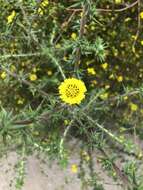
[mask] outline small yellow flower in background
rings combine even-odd
[[[23,100],[22,98],[18,100],[17,103],[18,105],[22,105],[24,102],[24,98]]]
[[[11,24],[13,21],[16,15],[16,12],[13,10],[9,16],[7,18],[7,24]]]
[[[43,0],[41,3],[42,6],[45,7],[48,5],[49,5],[49,1],[47,0]]]
[[[30,80],[33,81],[37,80],[37,75],[35,74],[30,74],[29,77]]]
[[[118,4],[122,3],[122,0],[115,0],[115,3]]]
[[[56,44],[55,48],[60,49],[61,47],[62,46],[58,43],[59,44]]]
[[[11,65],[10,71],[12,72],[16,71],[16,67],[13,65]]]
[[[44,13],[44,12],[40,6],[38,9],[38,13],[41,15],[45,14]]]
[[[123,80],[123,76],[118,76],[117,79],[118,82],[122,82]]]
[[[140,41],[142,42],[140,42],[143,47],[143,40]]]
[[[143,114],[143,109],[140,109],[141,114]]]
[[[132,18],[128,17],[123,21],[127,22],[131,20],[131,19]]]
[[[96,72],[94,68],[87,68],[87,70],[88,74],[92,75],[96,75]]]
[[[101,93],[100,97],[102,100],[106,100],[108,98],[109,94],[106,92],[102,94]]]
[[[83,12],[81,12],[80,15],[81,18],[83,16]]]
[[[41,7],[38,8],[38,12],[40,15],[44,15],[44,9],[49,5],[49,1],[47,0],[43,0],[40,4]]]
[[[78,171],[78,166],[75,164],[74,163],[71,167],[72,174],[73,173],[77,173]]]
[[[64,120],[64,124],[67,125],[70,123],[68,120]]]
[[[71,35],[71,38],[74,40],[78,39],[77,38],[77,34],[73,32]]]
[[[68,59],[67,55],[66,57],[65,55],[63,58],[64,61],[67,61]]]
[[[137,156],[138,156],[138,159],[142,159],[143,157],[143,155],[141,151],[140,151]]]
[[[8,76],[7,75],[5,71],[1,73],[1,78],[4,79]]]
[[[95,26],[91,26],[91,30],[93,31],[97,28]]]
[[[119,53],[118,50],[119,49],[114,49],[113,52],[114,56],[117,57]]]
[[[89,154],[85,151],[82,152],[83,159],[87,161],[87,163],[90,159],[90,158]]]
[[[51,76],[53,74],[51,70],[48,70],[47,72],[48,76]]]
[[[85,93],[87,90],[85,85],[84,82],[78,79],[74,78],[68,78],[70,79],[65,79],[64,82],[61,83],[59,87],[59,91],[60,97],[63,101],[71,105],[74,104],[80,104],[81,102],[85,97]]]
[[[140,18],[143,19],[143,10],[140,14]]]
[[[98,82],[96,80],[92,80],[92,82],[91,80],[92,86],[97,85]]]
[[[108,63],[105,63],[100,66],[105,70],[107,69],[108,65]]]
[[[128,96],[126,96],[122,99],[127,100],[128,98]]]
[[[130,36],[133,38],[131,39],[137,40],[137,36],[135,35]]]
[[[35,67],[31,70],[35,73],[37,72],[37,68]]]
[[[114,79],[115,78],[114,74],[111,74],[109,77],[109,79]]]
[[[130,107],[131,111],[137,111],[138,109],[138,105],[133,103],[130,103]]]
[[[109,89],[110,87],[110,85],[105,85],[105,89]]]

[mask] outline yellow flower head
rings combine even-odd
[[[77,34],[73,32],[71,35],[71,38],[74,40],[78,39],[77,38]]]
[[[13,10],[9,16],[7,18],[7,22],[8,24],[12,23],[16,15],[16,12]]]
[[[122,82],[123,80],[123,76],[118,76],[117,79],[118,82]]]
[[[74,104],[80,104],[81,102],[85,97],[85,93],[87,90],[85,85],[84,82],[78,79],[74,78],[68,78],[70,79],[65,79],[64,82],[63,81],[59,87],[59,90],[60,98],[65,102],[71,105]]]
[[[128,98],[128,96],[124,96],[124,98],[122,99],[127,100]]]
[[[51,70],[48,70],[47,72],[48,76],[51,76],[53,74]]]
[[[40,4],[44,7],[47,7],[45,6],[49,5],[49,1],[47,0],[42,0],[44,1]]]
[[[111,74],[109,77],[109,79],[114,79],[115,78],[114,74]]]
[[[92,75],[96,75],[96,72],[94,68],[87,68],[87,70],[88,74]]]
[[[108,99],[109,95],[108,92],[104,92],[106,93],[102,93],[100,96],[101,99],[104,100]]]
[[[141,40],[141,44],[143,47],[143,40]]]
[[[43,15],[44,13],[44,12],[40,6],[38,9],[39,10],[37,10],[40,15]]]
[[[74,173],[77,173],[78,171],[78,166],[75,164],[74,163],[71,167],[71,171]]]
[[[130,103],[130,107],[131,111],[137,111],[138,107],[138,105],[133,103]]]
[[[5,71],[1,73],[1,78],[4,79],[8,76],[7,75]]]
[[[105,70],[107,70],[108,64],[109,63],[105,63],[100,66]]]
[[[140,18],[143,19],[143,10],[140,14]]]
[[[37,75],[35,74],[30,74],[29,78],[32,82],[33,81],[37,80]]]
[[[22,105],[24,103],[24,99],[20,98],[22,99],[18,99],[17,102],[18,105]]]
[[[122,3],[122,0],[115,0],[115,3],[118,4]]]

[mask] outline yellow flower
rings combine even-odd
[[[22,105],[24,103],[24,99],[19,99],[17,102],[18,105]]]
[[[93,31],[97,28],[95,26],[91,26],[91,30]]]
[[[16,67],[13,65],[12,64],[10,69],[12,73],[13,72],[16,71]]]
[[[80,15],[80,17],[83,17],[83,12],[81,12]]]
[[[126,96],[122,99],[127,100],[128,98],[128,96]]]
[[[49,3],[49,1],[47,0],[42,0],[44,1],[40,4],[44,7],[46,7]]]
[[[102,94],[101,93],[100,97],[102,100],[106,100],[108,98],[109,94],[106,92]]]
[[[78,39],[77,38],[77,34],[73,32],[71,35],[71,38],[74,40]]]
[[[105,89],[109,89],[110,87],[110,85],[105,85]]]
[[[133,38],[131,39],[137,40],[137,36],[135,35],[130,36]]]
[[[71,167],[71,171],[74,173],[77,173],[78,171],[78,166],[75,164],[74,163]]]
[[[143,47],[143,40],[141,40],[141,44]]]
[[[107,69],[108,65],[108,63],[105,63],[100,66],[105,70]]]
[[[64,120],[64,124],[67,125],[70,123],[69,120]]]
[[[123,80],[123,76],[118,76],[117,79],[118,82],[122,82]]]
[[[115,3],[118,4],[122,3],[122,0],[115,0]]]
[[[59,43],[57,44],[56,44],[55,48],[59,49],[60,47],[61,49],[61,45]]]
[[[81,102],[85,97],[85,93],[87,90],[85,85],[84,82],[78,79],[74,78],[68,78],[70,79],[65,79],[64,82],[61,83],[59,87],[59,91],[60,97],[63,101],[71,105],[74,104],[80,104]]]
[[[133,103],[130,103],[130,107],[131,111],[137,111],[138,107],[138,105]]]
[[[41,15],[45,14],[44,13],[44,12],[40,6],[38,9],[38,13]]]
[[[52,71],[50,70],[47,71],[48,76],[51,76],[52,75]]]
[[[130,16],[129,18],[128,16],[125,20],[125,22],[127,22],[131,20]]]
[[[111,74],[109,77],[109,79],[114,79],[114,74]]]
[[[97,84],[98,82],[96,80],[92,80],[94,81],[91,81],[92,85],[93,86]]]
[[[87,163],[90,159],[90,158],[89,154],[85,151],[82,152],[83,159],[87,161]]]
[[[29,78],[32,82],[33,81],[37,80],[37,75],[35,74],[30,74]]]
[[[87,70],[88,74],[95,75],[96,75],[96,70],[95,72],[94,68],[87,68]]]
[[[63,58],[64,61],[67,61],[68,59],[67,55],[66,57],[65,55]]]
[[[140,14],[140,18],[143,19],[143,10]]]
[[[7,75],[5,71],[1,73],[1,78],[4,79],[8,76]]]
[[[139,152],[138,154],[138,158],[141,159],[142,159],[143,155],[142,152]]]
[[[47,0],[43,0],[40,5],[41,7],[38,8],[38,12],[40,15],[44,15],[44,9],[49,5],[49,1]]]
[[[35,73],[37,72],[37,68],[35,67],[31,70]]]
[[[13,10],[9,16],[7,18],[7,23],[9,24],[13,22],[15,15],[16,17],[16,12]]]

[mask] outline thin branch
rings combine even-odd
[[[133,43],[132,48],[132,49],[135,54],[135,46],[140,33],[141,23],[140,13],[141,11],[141,1],[139,0],[137,0],[138,6],[138,22],[137,31],[135,37],[135,39]]]
[[[0,60],[3,59],[13,58],[26,57],[40,56],[43,54],[41,52],[38,52],[34,53],[29,53],[15,54],[8,54],[0,56]]]
[[[120,12],[125,11],[133,7],[138,4],[138,0],[133,3],[125,7],[120,9],[116,9],[112,10],[113,9],[107,9],[97,8],[96,10],[100,12]],[[80,12],[84,10],[80,8],[78,9],[73,9],[67,8],[66,10],[69,11],[71,11]]]
[[[87,13],[88,15],[88,4],[85,4],[82,10],[83,10],[83,12],[80,23],[79,39],[79,40],[83,37],[85,28]],[[77,47],[76,51],[75,64],[74,71],[77,72],[78,70],[80,60],[81,52],[80,47]]]

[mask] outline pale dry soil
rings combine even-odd
[[[78,151],[74,150],[71,155],[68,166],[66,169],[62,169],[56,162],[56,161],[44,163],[34,155],[28,157],[26,165],[26,176],[25,183],[22,190],[83,190],[81,189],[88,190],[94,190],[94,188],[92,187],[82,187],[81,182],[77,174],[71,172],[71,164],[75,164],[79,165],[80,159],[78,152]],[[9,154],[0,160],[0,190],[16,190],[16,189],[13,182],[11,186],[10,185],[16,174],[14,167],[18,159],[18,155],[14,152],[10,152]],[[124,189],[120,187],[112,178],[107,175],[106,171],[103,170],[97,161],[95,156],[94,163],[94,169],[98,174],[102,180],[101,183],[105,184],[104,185],[105,190],[120,190]],[[87,177],[88,175],[88,170],[87,172]]]

